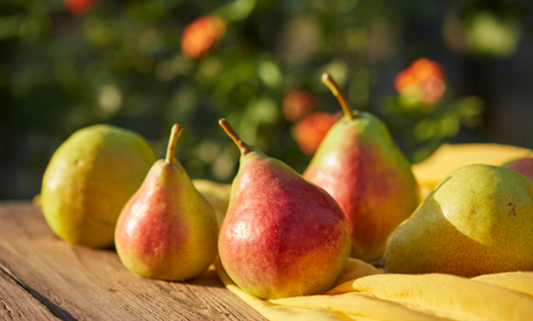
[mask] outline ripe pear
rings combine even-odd
[[[108,125],[94,125],[77,131],[66,140],[56,151],[52,157],[43,177],[41,196],[42,211],[47,222],[55,234],[67,241],[76,244],[98,248],[113,246],[115,225],[118,217],[124,205],[140,186],[151,165],[157,158],[150,144],[140,135],[132,131]]]
[[[240,167],[232,185],[229,208],[222,224],[219,237],[219,254],[221,262],[228,275],[244,292],[265,299],[271,299],[324,293],[331,287],[344,269],[350,254],[350,236],[347,222],[339,206],[325,191],[304,179],[289,166],[278,160],[267,156],[256,148],[245,144],[232,129],[226,120],[220,119],[220,124],[241,150]]]
[[[509,168],[514,170],[530,178],[531,179],[533,179],[533,157],[523,157],[525,158],[520,158],[512,160],[507,162],[502,165],[501,166]]]
[[[197,190],[181,164],[174,155],[177,141],[182,130],[181,126],[175,124],[172,129],[167,152],[166,159],[158,160],[151,168],[142,185],[123,208],[117,223],[115,235],[115,246],[121,261],[128,270],[143,277],[167,280],[187,280],[202,274],[214,260],[217,254],[217,246],[218,228],[216,215],[212,207]]]
[[[328,132],[302,176],[326,190],[339,204],[347,218],[350,228],[352,240],[351,256],[369,262],[381,260],[389,234],[403,221],[411,215],[418,205],[418,185],[408,162],[393,140],[385,124],[375,116],[367,112],[353,111],[342,91],[326,72],[321,79],[339,100],[345,114]]]
[[[391,235],[387,245],[385,257],[385,271],[392,273],[425,273],[436,272],[453,274],[468,277],[484,274],[512,271],[533,270],[533,181],[525,176],[507,168],[487,165],[476,164],[462,167],[452,172],[440,182],[412,216]]]
[[[213,208],[215,212],[217,219],[217,224],[220,229],[221,224],[226,213],[229,202],[229,198],[231,191],[231,185],[219,183],[204,179],[194,179],[192,181],[194,186],[202,195],[209,203]]]

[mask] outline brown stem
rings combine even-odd
[[[182,131],[183,131],[183,127],[177,124],[174,124],[172,128],[167,150],[165,161],[168,164],[172,164],[176,162],[177,160],[175,156],[175,151],[177,142]]]
[[[354,116],[353,114],[353,110],[346,96],[342,90],[328,73],[323,73],[321,80],[332,92],[339,102],[342,108],[345,115],[352,121]]]
[[[219,120],[219,124],[230,137],[236,144],[239,148],[241,152],[242,156],[243,156],[252,151],[253,147],[243,142],[238,135],[234,130],[226,119],[223,118]]]

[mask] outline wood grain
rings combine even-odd
[[[0,317],[10,320],[11,316],[9,311],[19,311],[30,316],[28,319],[47,320],[57,318],[63,320],[266,320],[260,315],[223,286],[212,267],[198,278],[185,282],[171,282],[141,278],[129,272],[121,263],[114,249],[93,249],[69,244],[55,236],[46,223],[40,209],[36,208],[29,202],[0,203],[0,269],[3,276],[0,280],[0,297],[12,308],[1,310]]]
[[[0,320],[27,320],[31,319],[42,320],[58,320],[45,306],[7,274],[0,270]]]

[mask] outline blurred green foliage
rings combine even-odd
[[[483,99],[454,91],[453,84],[448,84],[445,98],[430,108],[408,108],[400,102],[393,86],[394,76],[416,58],[426,56],[438,61],[442,57],[445,71],[451,56],[476,54],[490,55],[494,44],[481,44],[486,34],[480,32],[481,52],[468,47],[466,30],[473,12],[496,12],[478,18],[491,28],[498,28],[497,12],[492,8],[507,8],[505,19],[511,22],[500,37],[507,47],[503,54],[511,55],[515,48],[509,34],[520,39],[524,11],[511,8],[531,9],[527,1],[495,0],[490,1],[384,0],[314,0],[310,1],[222,0],[155,0],[99,1],[85,14],[74,14],[66,10],[62,0],[1,0],[0,5],[0,140],[1,162],[11,170],[11,163],[23,169],[24,189],[19,195],[28,197],[38,192],[42,174],[52,153],[75,130],[97,123],[108,123],[138,131],[152,142],[158,154],[163,157],[171,125],[176,122],[185,128],[178,145],[177,156],[193,178],[203,177],[223,182],[232,181],[240,152],[217,124],[219,118],[226,117],[246,142],[256,145],[270,155],[281,159],[301,172],[311,158],[300,151],[291,133],[293,124],[283,119],[280,106],[284,95],[294,89],[305,89],[317,95],[318,109],[334,113],[340,111],[339,105],[320,80],[321,73],[328,71],[345,90],[354,108],[369,110],[383,118],[409,159],[414,162],[426,157],[444,141],[456,135],[465,127],[478,128],[482,125]],[[197,18],[205,15],[218,15],[226,21],[226,32],[204,58],[194,59],[183,54],[180,41],[184,28]],[[6,191],[0,198],[14,196]]]

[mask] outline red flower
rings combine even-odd
[[[182,51],[188,56],[192,58],[200,58],[206,55],[210,49],[216,42],[226,32],[226,24],[220,17],[212,16],[205,16],[197,19],[187,26],[184,30],[181,40]]]
[[[318,111],[310,114],[295,124],[295,138],[302,152],[308,155],[312,155],[317,149],[331,127],[342,117],[342,113],[332,114],[326,112]]]
[[[67,10],[74,14],[79,15],[83,14],[89,11],[94,5],[98,0],[64,0],[64,5]]]
[[[286,94],[283,99],[282,104],[282,112],[285,119],[290,122],[295,122],[299,120],[308,114],[316,108],[316,100],[313,94],[308,91],[304,90],[293,90]]]
[[[441,64],[426,58],[421,58],[414,61],[409,67],[398,74],[394,83],[396,90],[402,95],[410,95],[415,94],[419,95],[420,100],[423,104],[430,105],[434,104],[440,100],[443,96],[446,88],[444,81],[444,74]]]

